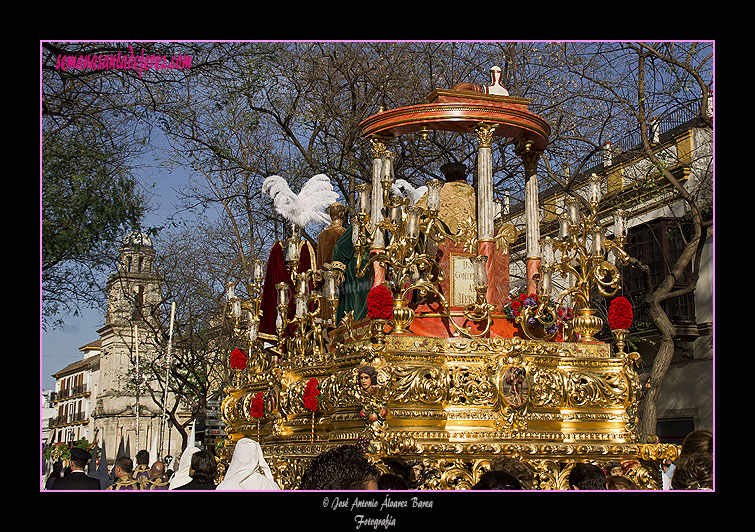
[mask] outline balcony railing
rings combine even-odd
[[[56,392],[52,392],[50,396],[50,402],[60,401],[74,397],[85,395],[89,392],[88,385],[81,385],[69,388],[63,389]]]
[[[59,416],[49,419],[49,428],[56,428],[72,424],[88,423],[89,419],[86,413],[82,412],[79,412],[74,414],[65,416]]]

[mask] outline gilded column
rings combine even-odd
[[[526,141],[517,153],[523,161],[525,173],[525,206],[526,240],[527,291],[529,295],[537,292],[537,277],[540,264],[540,250],[539,243],[540,239],[539,216],[538,183],[536,169],[541,152],[531,150],[532,141]]]

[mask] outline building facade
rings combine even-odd
[[[93,406],[96,399],[99,376],[100,342],[96,341],[79,348],[83,354],[83,358],[63,368],[52,376],[56,379],[55,388],[49,395],[49,408],[54,412],[48,422],[49,435],[45,441],[49,443],[70,443],[83,439],[93,443],[95,435],[92,416]]]

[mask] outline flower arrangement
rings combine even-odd
[[[367,298],[367,310],[369,319],[383,319],[388,320],[392,319],[393,307],[393,300],[391,292],[389,288],[383,285],[379,285],[372,288],[369,292]]]
[[[230,364],[232,369],[242,370],[246,368],[247,354],[241,349],[237,348],[231,353],[230,358]]]
[[[311,411],[312,415],[311,420],[311,442],[314,442],[315,411],[318,409],[318,397],[321,393],[317,386],[319,384],[317,379],[313,377],[308,382],[303,393],[303,400],[305,408]]]
[[[512,297],[510,303],[503,308],[503,312],[506,317],[512,321],[516,321],[525,309],[537,307],[540,303],[540,301],[537,294],[530,294],[522,293],[517,296]],[[554,323],[547,326],[545,331],[549,334],[555,334],[561,324],[572,319],[572,309],[567,309],[559,308],[557,312],[557,319]],[[555,308],[555,306],[552,302],[548,302],[548,307]],[[530,318],[529,326],[535,322],[534,318]]]
[[[254,418],[260,418],[264,416],[264,397],[263,392],[258,392],[254,397],[251,404],[251,416]]]
[[[317,379],[313,377],[308,382],[306,386],[304,391],[303,396],[304,405],[306,409],[311,411],[314,413],[318,408],[318,397],[321,393],[317,387],[319,383]]]
[[[620,296],[613,299],[609,305],[608,316],[608,320],[611,330],[625,330],[630,328],[633,318],[632,306],[628,299],[622,296]]]
[[[250,410],[251,416],[257,420],[257,441],[261,440],[260,439],[259,435],[260,429],[260,420],[264,415],[264,397],[263,392],[259,391],[253,398]]]

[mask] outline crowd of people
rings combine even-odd
[[[227,470],[221,474],[215,456],[209,451],[190,446],[182,454],[176,471],[169,470],[160,459],[149,464],[149,453],[143,450],[136,454],[136,466],[131,458],[124,456],[117,459],[104,487],[99,479],[88,476],[85,471],[91,456],[86,450],[73,448],[68,470],[63,474],[60,467],[54,467],[44,489],[51,490],[197,490],[242,491],[280,490],[266,461],[259,443],[249,438],[242,438],[237,443]],[[322,490],[337,491],[360,490],[414,490],[423,480],[424,469],[421,463],[407,464],[397,460],[388,463],[391,472],[383,472],[365,456],[363,447],[356,445],[342,445],[324,452],[313,459],[301,476],[300,490]],[[711,431],[699,430],[691,433],[684,439],[678,459],[662,464],[663,490],[713,490],[713,436]],[[573,464],[568,474],[568,489],[578,491],[615,490],[639,490],[621,462],[601,466],[585,462]],[[481,475],[471,490],[538,490],[536,471],[525,462],[512,457],[500,457],[491,461],[490,468]]]

